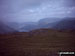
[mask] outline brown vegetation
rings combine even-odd
[[[28,32],[29,33],[23,32],[17,33],[5,35],[0,35],[0,56],[58,56],[58,52],[61,51],[75,51],[75,31],[70,31],[72,30],[68,31],[64,30],[65,31],[57,30],[43,29],[39,29],[41,30],[36,30]]]

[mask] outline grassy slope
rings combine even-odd
[[[55,30],[45,29],[41,29],[39,30],[35,30],[28,33],[23,33],[25,32],[20,33],[5,35],[0,35],[0,56],[46,56],[50,55],[53,56],[51,55],[59,56],[57,55],[58,51],[75,51],[75,44],[74,46],[75,42],[75,32],[73,31],[68,31],[70,30],[66,31],[61,31],[57,30],[59,31]]]

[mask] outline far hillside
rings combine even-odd
[[[53,28],[63,30],[63,29],[67,30],[68,29],[75,30],[75,18],[69,18],[62,20],[57,23],[57,24],[53,26]]]
[[[13,28],[12,28],[6,24],[4,22],[0,21],[0,34],[6,34],[10,33],[19,32]]]
[[[16,30],[16,31],[21,32],[27,32],[38,29],[45,28],[45,29],[49,28],[50,29],[63,30],[65,29],[66,31],[68,29],[75,30],[75,18],[66,17],[64,18],[45,18],[41,19],[37,22],[19,22],[21,23],[17,22],[7,22],[7,25],[9,27]],[[1,27],[5,26],[6,24],[3,24],[3,21],[1,24],[2,26]],[[4,30],[8,28],[6,26]]]

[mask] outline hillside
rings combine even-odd
[[[25,24],[25,26],[21,28],[20,29],[21,32],[28,32],[32,30],[38,29],[39,28],[37,24],[38,23],[33,23],[29,24]]]
[[[75,30],[75,18],[69,18],[62,20],[58,22],[56,22],[58,23],[53,26],[54,29],[60,29],[61,30],[66,29],[64,30],[68,29]]]
[[[10,27],[3,22],[0,21],[0,34],[5,34],[14,32],[18,32],[18,31]]]
[[[58,22],[60,21],[60,18],[42,18],[44,19],[40,19],[38,22],[38,26],[41,28],[52,28],[52,26],[53,26]],[[57,19],[58,19],[58,20],[57,21]]]
[[[23,32],[11,34],[5,35],[0,35],[0,56],[58,56],[58,52],[61,51],[75,51],[75,44],[74,46],[75,42],[75,31],[69,30],[62,30],[64,31],[59,30],[45,29],[36,29],[38,30],[34,30],[29,32]]]
[[[15,29],[20,32],[27,32],[31,30],[36,29],[38,28],[37,23],[38,22],[19,22],[21,23],[17,22],[7,22],[8,26],[9,26],[14,29]]]
[[[21,23],[17,22],[8,22],[7,25],[16,30],[20,32],[28,32],[32,30],[43,28],[47,28],[59,30],[68,29],[69,29],[73,30],[71,29],[75,30],[75,18],[69,18],[71,17],[67,18],[69,17],[65,18],[67,17],[63,18],[45,18],[41,19],[37,22],[19,22]]]

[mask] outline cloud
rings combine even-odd
[[[75,2],[74,4],[75,0],[0,0],[0,18],[9,20],[10,21],[36,21],[42,18],[49,17],[58,17],[71,16],[75,14],[74,10],[75,12]]]

